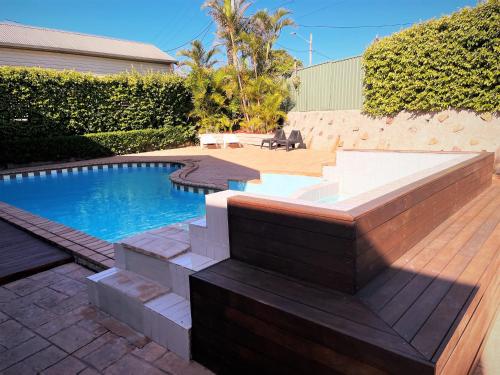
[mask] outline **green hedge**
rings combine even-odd
[[[151,129],[88,134],[81,136],[60,136],[45,138],[23,138],[0,141],[0,164],[13,163],[17,164],[38,161],[54,161],[64,159],[82,159],[141,152],[177,147],[189,143],[193,140],[195,133],[194,128],[188,128],[170,126],[160,129]]]
[[[192,107],[191,94],[185,83],[183,78],[171,74],[153,73],[145,75],[133,74],[124,74],[100,77],[84,73],[35,68],[0,67],[0,139],[47,137],[67,135],[81,135],[89,133],[156,128],[168,126],[182,126],[188,123],[188,115]]]
[[[499,83],[500,61],[500,0],[490,0],[473,8],[465,8],[451,15],[417,25],[375,42],[366,50],[363,57],[364,75],[364,111],[373,115],[383,115],[394,114],[403,110],[414,111],[437,111],[450,108],[473,110],[479,112],[495,112],[500,110],[500,87]]]

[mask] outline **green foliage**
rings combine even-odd
[[[168,126],[160,129],[151,129],[97,133],[82,135],[9,139],[0,141],[0,164],[15,163],[26,163],[36,161],[52,161],[68,159],[82,159],[141,152],[177,147],[192,142],[195,132],[193,127]]]
[[[499,83],[500,61],[500,0],[489,0],[473,8],[465,8],[449,16],[419,24],[373,43],[364,53],[363,62],[365,74],[364,83],[364,109],[367,113],[378,116],[398,113],[403,110],[412,111],[437,111],[449,108],[473,110],[479,112],[500,110],[500,87]]]
[[[206,51],[198,40],[193,42],[190,50],[184,50],[179,53],[188,59],[184,64],[190,66],[191,70],[188,81],[193,92],[194,108],[191,115],[197,122],[201,130],[207,132],[230,130],[239,125],[252,131],[266,132],[272,130],[278,125],[278,121],[286,116],[284,106],[290,96],[285,80],[295,70],[296,62],[285,50],[277,50],[273,48],[283,29],[295,23],[287,16],[291,13],[282,7],[271,13],[262,9],[249,18],[245,13],[251,3],[246,0],[207,0],[204,5],[217,25],[217,36],[220,45],[226,47],[227,65],[215,70],[210,62],[216,52],[212,50]]]
[[[30,68],[0,67],[0,139],[44,137],[82,135],[87,133],[154,128],[162,128],[168,126],[184,126],[187,122],[189,113],[192,107],[191,94],[185,83],[184,79],[174,75],[156,73],[141,75],[135,73],[101,77],[72,71],[57,71],[48,69]]]

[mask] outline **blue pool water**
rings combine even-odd
[[[205,203],[203,194],[185,192],[174,189],[168,175],[178,168],[150,167],[139,167],[141,168],[115,169],[82,172],[73,174],[28,178],[18,180],[0,181],[0,200],[40,216],[82,231],[98,238],[112,242],[137,233],[197,217],[205,214]]]
[[[315,177],[299,175],[276,174],[272,173],[263,173],[261,176],[261,183],[249,183],[242,181],[229,180],[229,189],[234,190],[258,194],[262,194],[270,196],[284,197],[288,197],[299,190],[303,188],[323,182],[323,179],[319,177]]]

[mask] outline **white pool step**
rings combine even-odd
[[[115,244],[115,255],[117,259],[116,266],[121,269],[127,270],[148,278],[172,290],[172,292],[176,293],[189,300],[189,283],[188,279],[190,274],[200,271],[218,262],[214,259],[189,251],[183,252],[178,255],[169,258],[160,256],[145,255],[143,251],[137,249],[126,244]]]
[[[149,302],[145,306],[145,320],[146,324],[144,334],[149,337],[154,341],[174,352],[186,359],[190,358],[190,341],[191,321],[190,302],[175,293],[170,293],[159,297]]]
[[[191,324],[190,305],[188,300],[172,292],[161,284],[157,283],[135,273],[114,268],[88,277],[87,282],[89,289],[89,295],[97,295],[97,298],[91,298],[91,302],[104,311],[149,337],[154,341],[186,359],[190,359],[190,336]]]

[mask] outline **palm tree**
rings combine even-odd
[[[288,26],[294,26],[295,24],[293,20],[287,17],[291,12],[283,8],[279,8],[272,14],[270,14],[265,10],[258,11],[252,18],[253,31],[260,34],[265,44],[265,64],[267,65],[270,58],[270,54],[275,42],[277,41],[283,29]]]
[[[212,68],[218,61],[213,57],[220,52],[219,51],[218,48],[214,47],[207,51],[199,40],[196,40],[191,43],[191,49],[187,49],[179,51],[177,55],[186,57],[188,59],[180,63],[181,65],[185,65],[189,66],[192,70],[203,68]]]
[[[246,100],[243,93],[243,84],[238,53],[238,42],[240,33],[243,31],[246,23],[245,12],[251,4],[246,0],[208,0],[204,3],[203,8],[208,8],[210,14],[217,24],[218,28],[217,35],[225,44],[227,51],[228,65],[235,65],[238,84],[242,94],[241,98],[242,108],[245,116],[248,121],[248,115],[246,109]]]

